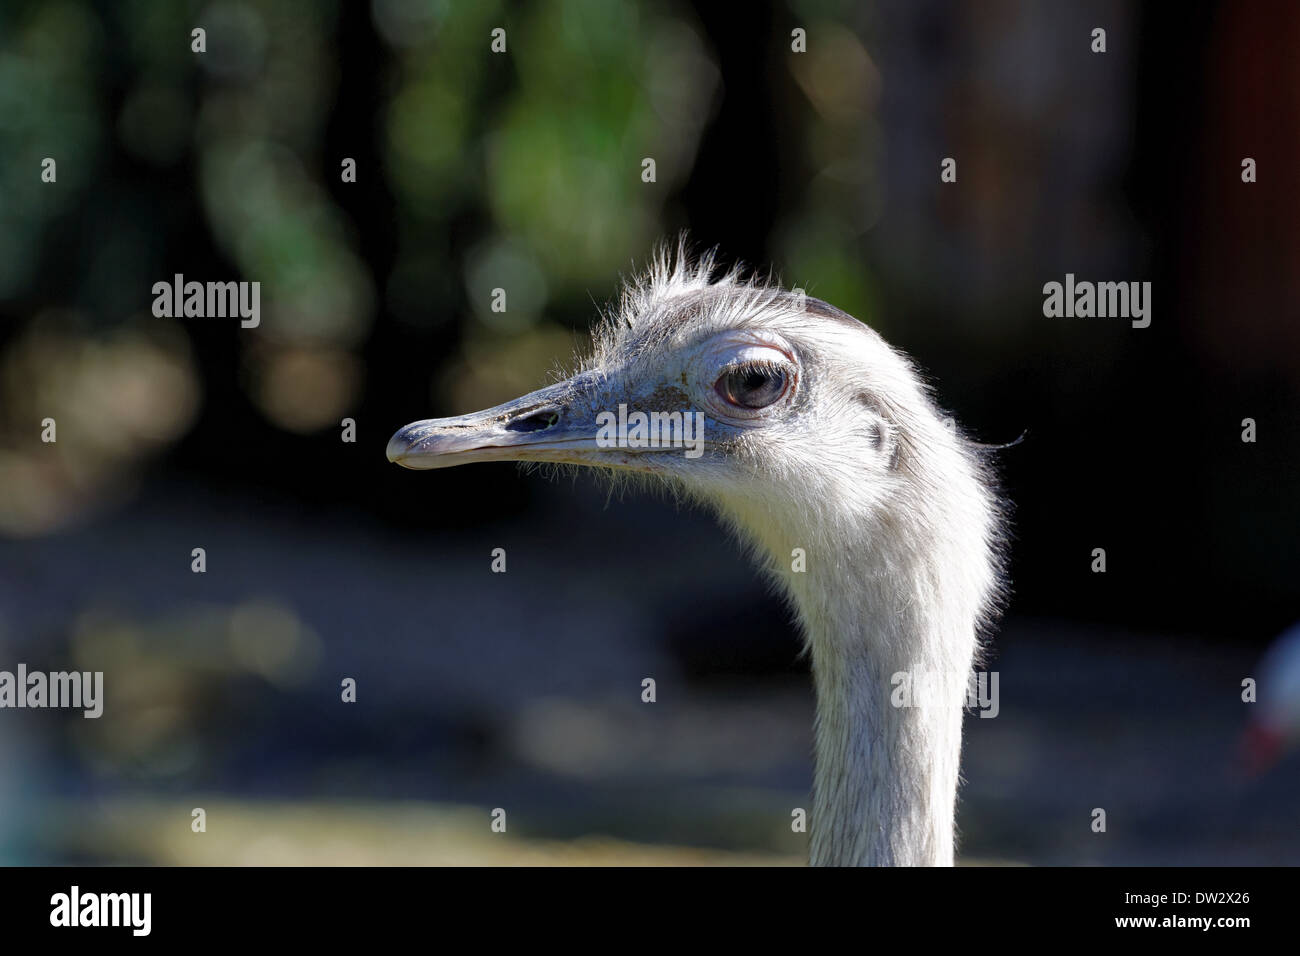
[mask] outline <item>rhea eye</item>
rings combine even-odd
[[[733,405],[744,408],[757,409],[769,406],[782,397],[786,390],[788,379],[786,371],[779,366],[764,364],[749,364],[730,369],[721,375],[715,385],[715,389],[722,398]]]

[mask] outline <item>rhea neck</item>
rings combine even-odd
[[[921,532],[915,523],[905,528],[860,523],[852,533],[821,534],[822,545],[809,548],[809,527],[774,530],[770,521],[747,521],[737,516],[755,535],[796,607],[811,655],[816,697],[814,799],[811,820],[810,862],[814,865],[952,865],[954,852],[954,813],[959,774],[963,709],[976,643],[976,606],[959,590],[969,575],[945,565],[962,559],[960,549],[908,537]],[[791,570],[791,551],[802,546],[807,552],[806,571]]]
[[[968,651],[957,660],[945,644],[960,635],[946,634],[920,588],[900,594],[880,585],[885,568],[868,565],[866,582],[860,569],[835,568],[829,594],[813,596],[803,587],[794,590],[811,652],[816,695],[814,799],[810,855],[813,865],[951,865],[953,861],[954,814],[960,762],[963,704],[973,649],[973,621]]]

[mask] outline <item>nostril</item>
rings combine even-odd
[[[504,426],[505,430],[519,432],[531,432],[543,430],[552,427],[557,424],[560,418],[559,411],[552,409],[547,409],[534,412],[518,418],[513,419]]]

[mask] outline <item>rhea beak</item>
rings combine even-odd
[[[598,426],[588,408],[590,403],[582,400],[589,385],[577,378],[537,391],[490,409],[456,417],[418,421],[401,428],[390,440],[386,449],[389,460],[409,469],[423,470],[449,467],[476,462],[508,460],[614,466],[624,464],[630,456],[618,449],[597,445]]]

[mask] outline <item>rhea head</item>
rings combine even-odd
[[[951,863],[962,709],[980,623],[996,593],[998,507],[985,481],[979,451],[937,410],[913,365],[868,326],[823,301],[729,274],[716,279],[709,259],[692,265],[680,251],[674,259],[662,254],[645,276],[632,282],[596,332],[593,350],[572,377],[499,406],[459,417],[414,422],[395,433],[388,446],[389,459],[411,469],[433,469],[475,462],[509,460],[583,466],[660,480],[713,507],[754,549],[768,575],[794,605],[812,659],[818,702],[812,860],[819,863]],[[610,423],[639,414],[703,424],[691,445],[610,440]],[[945,707],[926,713],[890,707],[891,675],[924,671],[945,675]]]

